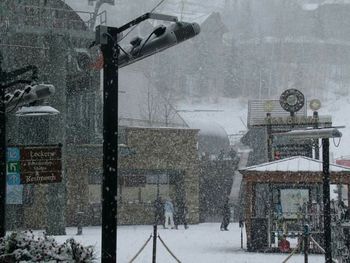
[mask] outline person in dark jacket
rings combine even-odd
[[[231,213],[229,203],[229,199],[230,198],[226,197],[222,212],[223,216],[223,219],[220,228],[221,231],[228,231],[228,226],[230,222]]]
[[[155,224],[159,225],[159,224],[163,225],[163,228],[165,228],[165,224],[164,211],[163,206],[164,208],[164,203],[161,197],[159,196],[158,196],[154,203],[155,215]]]
[[[183,201],[180,201],[180,202],[176,204],[174,210],[175,210],[174,215],[175,230],[176,229],[178,229],[178,225],[183,224],[185,229],[189,229],[188,228],[187,220],[188,210],[186,206]]]

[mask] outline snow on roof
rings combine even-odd
[[[188,119],[187,117],[186,122],[190,128],[199,129],[199,134],[203,136],[210,136],[214,137],[223,138],[228,141],[228,136],[225,130],[222,126],[215,122],[206,120],[200,120]]]
[[[307,157],[301,156],[295,156],[293,157],[287,158],[280,160],[264,163],[240,169],[240,171],[256,171],[269,172],[280,171],[299,172],[303,171],[314,172],[322,172],[323,168],[322,166],[323,162],[319,160]],[[343,166],[334,164],[330,164],[329,169],[330,172],[350,172],[350,168]]]
[[[316,10],[319,6],[319,4],[317,3],[307,3],[302,5],[302,9],[306,11],[312,11]]]

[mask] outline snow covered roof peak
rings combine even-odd
[[[240,171],[252,171],[273,172],[277,171],[290,172],[299,172],[303,171],[314,172],[323,172],[323,162],[319,160],[303,156],[292,156],[294,157],[287,158],[280,160],[264,163],[240,169]],[[350,168],[343,166],[335,164],[330,164],[329,169],[330,172],[350,172]]]

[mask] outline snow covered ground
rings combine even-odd
[[[228,262],[243,263],[281,263],[289,254],[251,253],[241,249],[240,230],[237,223],[231,223],[229,226],[230,231],[219,231],[219,223],[205,223],[191,226],[185,231],[181,225],[179,230],[163,229],[159,227],[159,234],[166,244],[181,262],[186,263],[192,263],[196,262],[205,263],[224,263]],[[117,230],[117,262],[124,263],[129,262],[153,232],[153,226],[142,225],[140,226],[119,226]],[[67,236],[61,236],[55,237],[60,243],[71,237],[86,245],[95,245],[100,258],[101,240],[101,227],[88,227],[83,229],[83,236],[76,236],[76,228],[67,228]],[[158,240],[157,245],[157,262],[164,263],[176,262]],[[147,263],[151,262],[152,256],[152,238],[134,263]],[[324,255],[309,255],[309,263],[316,263],[324,261]],[[297,253],[287,262],[292,263],[297,263],[305,261],[303,255]]]

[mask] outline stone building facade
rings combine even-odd
[[[199,223],[199,161],[197,151],[197,136],[198,130],[185,128],[165,128],[125,127],[120,130],[121,137],[118,143],[126,145],[132,151],[132,155],[120,155],[118,162],[118,224],[152,224],[154,219],[154,201],[158,193],[164,199],[172,199],[175,204],[182,202],[188,207],[189,223]],[[102,157],[102,145],[81,145],[68,153],[68,173],[72,174],[67,183],[68,200],[67,207],[67,225],[75,225],[78,219],[77,214],[78,210],[85,213],[84,220],[86,224],[100,224],[101,216],[101,199]]]

